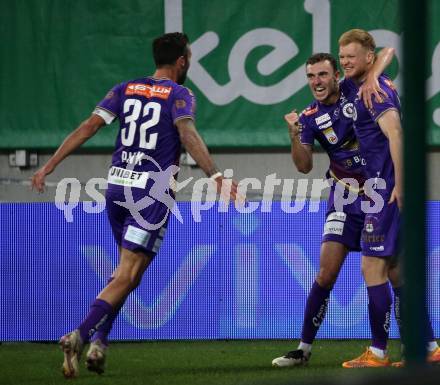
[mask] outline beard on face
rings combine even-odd
[[[177,80],[177,84],[181,85],[184,84],[185,81],[187,76],[187,70],[186,70],[180,74]]]
[[[182,69],[182,73],[180,73],[177,79],[177,84],[181,85],[185,82],[187,75],[187,74],[189,67],[189,62],[187,58],[185,65]]]

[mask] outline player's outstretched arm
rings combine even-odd
[[[98,115],[92,114],[88,119],[83,122],[70,134],[67,137],[59,147],[55,153],[32,177],[32,189],[35,189],[39,192],[43,192],[44,190],[46,176],[53,172],[58,164],[90,138],[105,124],[104,120]]]
[[[389,140],[390,151],[394,167],[395,179],[395,184],[390,198],[389,203],[397,202],[399,209],[403,208],[403,172],[402,149],[402,130],[399,112],[393,109],[385,112],[377,121],[382,131]]]
[[[385,97],[387,96],[385,91],[381,89],[378,80],[379,77],[391,63],[393,58],[395,54],[395,49],[390,47],[386,47],[377,53],[376,59],[372,68],[368,71],[367,77],[365,81],[361,86],[358,93],[359,98],[361,98],[367,108],[372,108],[372,97],[373,95],[378,102],[382,102],[383,100],[382,96]]]
[[[295,109],[293,111],[285,115],[284,118],[287,124],[290,138],[291,140],[291,153],[292,159],[298,171],[305,174],[309,173],[313,167],[313,158],[312,147],[301,143],[300,138],[299,121],[299,117]]]
[[[193,119],[185,118],[176,122],[177,127],[181,141],[186,150],[196,162],[206,175],[213,178],[217,185],[218,192],[220,193],[223,181],[226,181],[215,164],[203,140],[197,131]],[[238,199],[237,190],[237,185],[236,181],[232,181],[232,185],[230,191],[230,197],[234,200]]]

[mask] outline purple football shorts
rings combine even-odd
[[[370,214],[366,213],[361,241],[363,256],[384,257],[389,257],[396,256],[399,251],[399,240],[400,214],[399,209],[396,202],[388,204],[386,199],[382,210],[378,213]]]
[[[323,233],[322,242],[332,241],[344,244],[350,251],[361,251],[361,236],[364,223],[365,214],[362,212],[361,207],[362,196],[358,196],[353,203],[343,206],[343,211],[336,209],[334,199],[334,193],[335,187],[332,186],[329,197],[327,207],[326,220]]]
[[[141,207],[124,207],[115,202],[127,202],[124,192],[124,187],[109,183],[106,195],[106,207],[107,213],[115,240],[119,246],[132,251],[142,251],[150,254],[157,253],[165,235],[169,214],[168,208],[160,202],[148,199],[145,202]],[[130,190],[135,203],[145,198],[146,194],[145,189],[131,188]]]

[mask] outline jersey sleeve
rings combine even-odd
[[[299,118],[299,131],[300,129],[299,137],[301,144],[309,145],[313,146],[314,142],[314,135],[313,131],[305,118],[305,117],[302,113]]]
[[[374,97],[372,99],[372,108],[367,110],[371,117],[376,122],[386,111],[391,110],[395,110],[400,111],[400,106],[396,102],[396,98],[395,91],[394,87],[390,81],[386,81],[380,83],[381,88],[387,93],[387,97],[383,97],[383,101],[381,102],[376,101]]]
[[[172,119],[174,124],[179,120],[186,118],[189,118],[195,120],[196,100],[194,95],[187,87],[182,87],[176,90],[176,92],[172,101],[173,104],[171,108]]]
[[[118,84],[110,90],[102,100],[98,104],[93,112],[95,114],[103,118],[106,124],[111,124],[114,120],[119,114],[121,109],[121,91],[123,87],[123,84]]]

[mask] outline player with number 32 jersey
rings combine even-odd
[[[152,158],[164,169],[173,164],[178,164],[181,147],[179,136],[175,124],[180,118],[194,118],[195,110],[195,97],[189,89],[166,78],[158,79],[150,77],[125,82],[116,85],[97,106],[94,113],[102,117],[108,125],[118,118],[120,123],[120,132],[116,139],[115,148],[112,159],[112,166],[124,168],[127,163],[134,163],[134,171],[142,172],[155,171],[153,162],[141,161],[137,154],[144,153]]]

